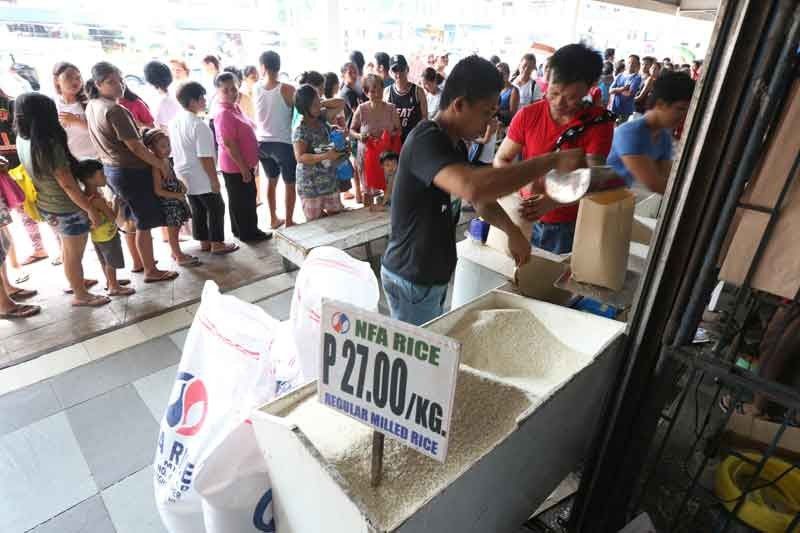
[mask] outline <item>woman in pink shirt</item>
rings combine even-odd
[[[233,74],[225,72],[216,77],[215,84],[217,89],[216,112],[214,119],[214,131],[219,148],[218,155],[219,166],[222,171],[228,196],[228,205],[233,235],[243,242],[267,241],[272,235],[259,230],[256,207],[257,195],[254,178],[255,168],[258,163],[258,144],[254,131],[254,125],[243,113],[236,102],[239,94],[238,80]]]

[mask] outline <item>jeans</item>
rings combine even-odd
[[[556,254],[566,254],[572,251],[574,235],[576,223],[574,222],[549,224],[540,222],[534,223],[531,241],[531,245]]]
[[[382,285],[393,318],[418,326],[426,323],[443,314],[448,285],[438,285],[430,286],[415,284],[382,267],[381,272]]]

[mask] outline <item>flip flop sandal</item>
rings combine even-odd
[[[28,273],[23,273],[18,277],[16,278],[15,283],[21,284],[26,282],[30,280],[30,274]]]
[[[48,255],[43,256],[39,256],[31,255],[22,262],[21,265],[25,266],[30,265],[43,260],[48,259]]]
[[[229,245],[224,248],[215,251],[211,251],[212,255],[226,255],[234,252],[240,249],[239,245],[234,244]]]
[[[107,304],[111,302],[110,298],[103,296],[97,295],[93,295],[91,299],[87,301],[83,302],[73,302],[72,305],[74,307],[90,307],[95,308],[100,307]]]
[[[84,279],[84,286],[87,290],[88,289],[98,284],[98,281],[94,279]],[[73,290],[71,288],[67,288],[63,290],[65,294],[73,294]]]
[[[131,284],[131,281],[128,279],[119,279],[117,284],[123,287],[127,286]],[[105,286],[104,289],[105,291],[109,291],[108,286]]]
[[[37,295],[39,291],[33,290],[23,289],[19,289],[19,290],[9,293],[8,296],[13,299],[18,300],[24,300],[29,299]]]
[[[38,314],[41,310],[41,306],[22,304],[24,305],[18,305],[12,310],[6,313],[0,313],[0,319],[13,319],[26,318],[34,316]]]
[[[138,269],[131,269],[131,272],[134,273],[143,273],[144,271],[144,267],[142,267]],[[155,259],[154,264],[158,264],[158,260],[156,260]]]
[[[127,287],[120,287],[120,289],[116,291],[108,291],[108,295],[113,297],[120,296],[129,296],[135,294],[135,289]]]
[[[197,266],[201,264],[199,258],[190,255],[187,259],[181,260],[176,260],[177,264],[182,267],[188,267]]]
[[[63,264],[63,262],[61,258],[53,258],[55,259],[51,260],[51,265],[54,266],[59,266]]]
[[[144,282],[148,284],[169,281],[171,281],[177,278],[179,274],[173,271],[165,271],[162,275],[157,278],[144,279]]]

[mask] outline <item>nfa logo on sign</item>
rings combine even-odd
[[[351,326],[350,321],[347,315],[341,312],[334,312],[331,318],[331,324],[334,331],[341,334],[345,334],[349,331]]]
[[[177,378],[180,388],[177,399],[168,408],[166,414],[166,420],[170,428],[175,428],[177,434],[190,437],[200,431],[208,410],[206,389],[202,380],[187,372],[179,372]]]

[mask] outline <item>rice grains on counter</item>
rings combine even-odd
[[[530,311],[518,309],[495,309],[470,312],[454,326],[447,335],[462,342],[461,364],[498,376],[503,381],[522,387],[537,396],[542,396],[569,377],[579,372],[586,364],[587,356],[567,346],[557,338]]]
[[[444,464],[431,459],[391,438],[385,439],[383,479],[377,488],[370,487],[370,463],[372,440],[372,429],[319,403],[316,396],[312,396],[299,403],[285,416],[286,420],[296,424],[326,459],[346,481],[350,492],[361,501],[374,525],[384,530],[394,529],[413,514],[420,506],[455,480],[469,465],[488,451],[516,428],[516,418],[531,405],[529,397],[518,389],[483,377],[466,369],[460,369],[457,383],[447,459]]]

